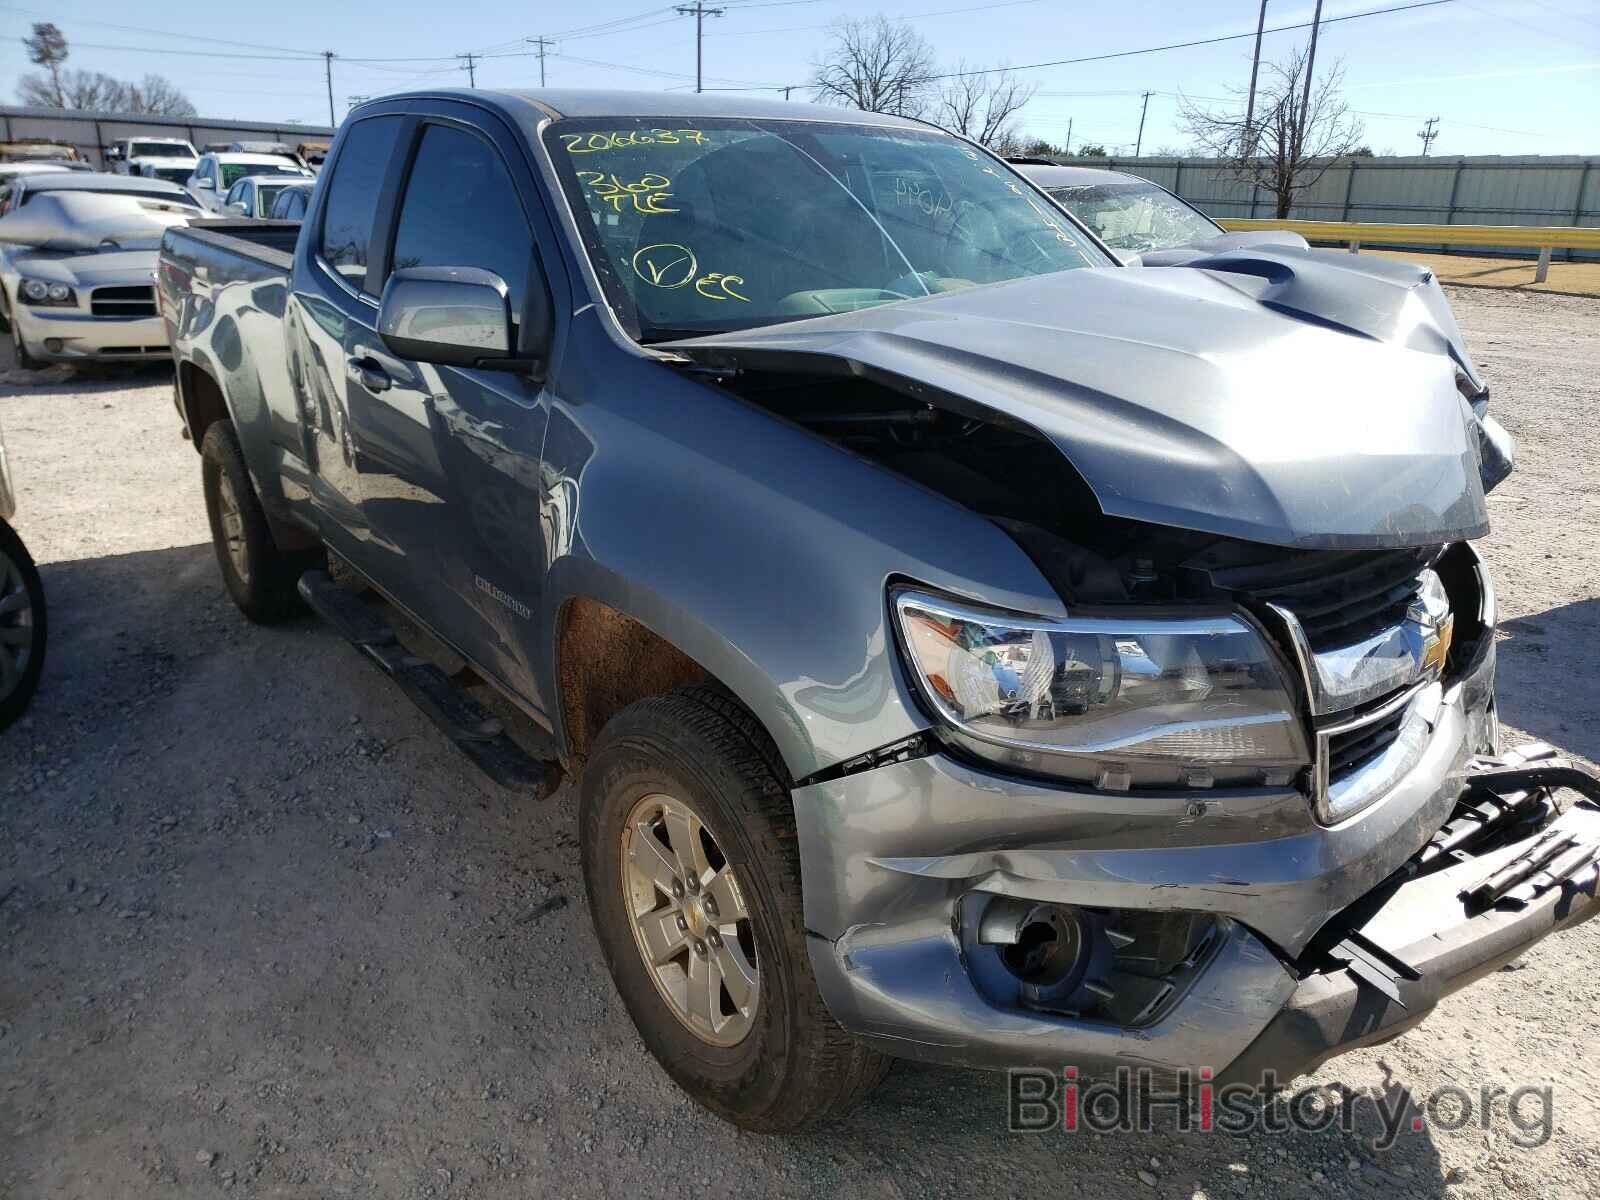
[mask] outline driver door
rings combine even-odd
[[[542,387],[524,372],[483,370],[415,362],[392,354],[375,332],[375,311],[348,323],[344,357],[353,367],[347,391],[362,463],[362,510],[374,539],[392,548],[405,590],[396,598],[478,666],[536,705],[540,703],[533,666],[546,556],[540,513],[540,464],[548,412]],[[546,289],[529,215],[532,180],[514,177],[504,150],[480,127],[430,118],[416,125],[413,157],[394,218],[391,267],[473,267],[493,271],[508,284],[512,314],[522,315],[531,288]]]

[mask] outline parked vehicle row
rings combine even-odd
[[[794,1129],[834,1115],[881,1079],[890,1055],[971,1066],[1210,1068],[1217,1082],[1287,1080],[1345,1049],[1398,1035],[1446,995],[1600,910],[1592,883],[1600,807],[1580,802],[1558,816],[1551,780],[1600,798],[1600,780],[1538,752],[1497,757],[1494,588],[1471,542],[1488,532],[1487,492],[1511,471],[1512,449],[1436,281],[1423,269],[1256,242],[1132,270],[1024,176],[964,140],[894,116],[706,95],[470,91],[391,96],[351,111],[303,222],[172,228],[163,237],[158,299],[177,363],[175,404],[195,445],[222,583],[251,620],[277,620],[307,600],[396,678],[487,772],[532,790],[566,773],[578,780],[581,858],[595,931],[618,990],[647,1047],[697,1101],[751,1129]],[[548,732],[548,761],[532,761],[435,669],[400,648],[373,595],[384,595]]]
[[[201,156],[188,183],[190,189],[204,209],[210,212],[222,213],[230,202],[231,191],[242,179],[267,178],[275,182],[313,178],[313,173],[284,155],[247,152],[209,152]]]

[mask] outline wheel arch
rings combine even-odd
[[[701,621],[660,596],[626,582],[594,562],[565,559],[552,571],[547,604],[552,700],[548,708],[565,761],[576,775],[608,719],[640,699],[670,693],[689,684],[709,684],[724,689],[746,707],[772,740],[791,780],[816,768],[817,752],[795,707],[749,657]]]

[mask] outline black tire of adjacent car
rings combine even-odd
[[[38,369],[46,365],[29,353],[23,341],[20,330],[20,324],[7,312],[7,321],[11,331],[16,366],[23,369],[33,370]]]
[[[38,571],[21,539],[6,521],[0,519],[0,553],[17,567],[29,598],[32,626],[32,643],[29,650],[29,661],[22,674],[22,678],[11,691],[0,699],[0,730],[4,730],[20,716],[35,692],[43,668],[48,636],[45,596]]]
[[[295,586],[304,571],[325,566],[325,556],[320,550],[285,553],[276,544],[249,475],[232,421],[215,420],[207,429],[201,446],[203,487],[216,555],[226,588],[239,609],[253,622],[270,625],[305,611]],[[224,491],[231,493],[238,517],[237,539],[244,570],[235,565],[222,509]]]
[[[584,774],[580,805],[582,861],[595,931],[617,988],[646,1046],[680,1086],[699,1103],[738,1126],[757,1132],[786,1132],[818,1126],[841,1114],[885,1078],[891,1060],[851,1038],[828,1013],[811,969],[803,918],[800,863],[791,800],[776,749],[756,720],[737,701],[718,689],[698,686],[637,702],[611,719],[597,739]],[[620,840],[624,822],[635,800],[652,792],[684,797],[703,813],[740,882],[751,914],[761,983],[753,1030],[731,1048],[708,1045],[686,1029],[662,1000],[635,943],[623,891]]]

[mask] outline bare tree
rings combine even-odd
[[[68,57],[67,43],[59,28],[52,23],[45,22],[32,24],[30,37],[21,39],[31,62],[46,69],[48,80],[35,76],[53,99],[44,106],[50,107],[65,107],[61,81],[62,65]]]
[[[830,30],[828,48],[814,63],[810,87],[816,100],[870,111],[917,117],[927,110],[935,67],[931,47],[914,29],[902,22],[892,23],[880,15],[869,19],[839,21]]]
[[[147,74],[137,83],[127,84],[124,101],[118,110],[132,113],[186,117],[198,115],[195,106],[179,88],[163,76],[155,74]]]
[[[1019,151],[1022,144],[1013,119],[1035,94],[1037,85],[1018,80],[1009,69],[982,71],[971,69],[963,62],[958,64],[953,75],[941,92],[937,103],[936,118],[939,123],[1003,154]]]
[[[197,111],[191,101],[172,83],[161,75],[148,74],[137,83],[123,81],[102,72],[62,69],[69,55],[67,41],[54,24],[40,23],[33,25],[31,37],[22,40],[32,62],[46,68],[46,72],[23,75],[18,82],[18,96],[26,106],[157,115],[194,116]]]
[[[1298,194],[1314,186],[1330,166],[1360,149],[1364,128],[1350,112],[1342,96],[1343,63],[1335,63],[1313,87],[1308,104],[1301,108],[1307,57],[1302,49],[1285,60],[1264,65],[1265,80],[1258,86],[1254,127],[1247,127],[1242,108],[1234,104],[1223,108],[1204,107],[1186,100],[1179,102],[1182,123],[1203,152],[1223,160],[1240,178],[1274,195],[1277,217],[1286,219]]]

